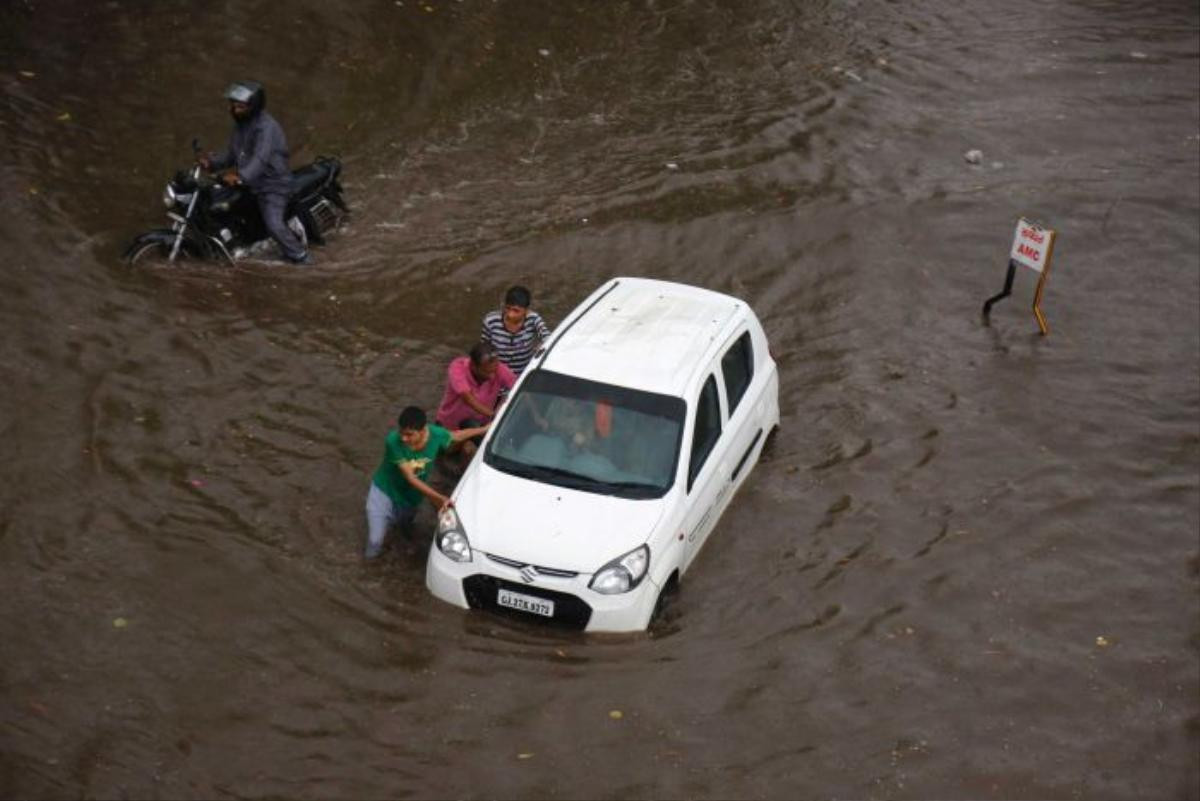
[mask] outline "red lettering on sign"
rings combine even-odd
[[[1035,261],[1040,261],[1040,251],[1033,248],[1021,242],[1017,249],[1017,252]]]
[[[1030,228],[1022,228],[1021,233],[1022,237],[1033,241],[1036,243],[1041,244],[1044,240],[1044,235]]]

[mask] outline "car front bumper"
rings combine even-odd
[[[508,560],[498,561],[476,549],[471,562],[460,563],[449,559],[434,545],[430,550],[426,572],[426,586],[435,597],[463,608],[481,609],[508,614],[532,622],[552,622],[569,627],[589,631],[623,632],[645,630],[661,589],[648,576],[630,592],[615,595],[604,595],[587,588],[593,574],[555,575],[540,574],[533,582],[524,580],[521,570]],[[502,590],[508,593],[554,603],[553,617],[503,607],[497,603]]]

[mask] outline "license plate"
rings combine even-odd
[[[554,602],[546,599],[513,592],[500,587],[498,591],[497,602],[499,606],[548,617],[553,617],[554,611]]]

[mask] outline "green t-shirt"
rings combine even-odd
[[[373,484],[378,487],[396,504],[407,507],[418,506],[424,496],[406,480],[398,466],[403,462],[414,462],[414,474],[423,481],[427,481],[433,460],[452,443],[451,433],[444,428],[435,424],[428,424],[429,435],[425,447],[419,451],[414,451],[403,443],[397,430],[392,430],[386,435],[384,457],[373,477]]]

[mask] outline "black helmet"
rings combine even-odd
[[[231,101],[246,103],[250,108],[250,116],[254,115],[265,108],[266,101],[265,90],[261,83],[251,80],[233,82],[225,92],[225,98]]]

